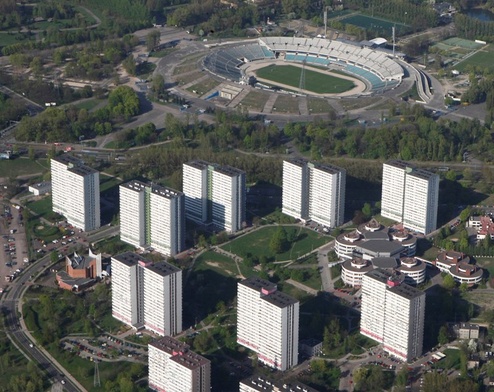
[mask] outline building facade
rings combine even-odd
[[[242,345],[256,352],[259,360],[269,366],[283,371],[295,366],[298,362],[299,322],[299,302],[291,297],[278,291],[276,285],[268,281],[256,277],[252,277],[238,283],[237,310],[237,342]]]
[[[69,224],[85,231],[94,230],[100,228],[100,201],[99,172],[89,167],[84,165],[82,161],[69,155],[65,154],[51,159],[52,201],[52,210],[64,216]]]
[[[427,234],[435,230],[437,226],[437,216],[439,192],[439,176],[426,170],[416,168],[406,162],[398,160],[391,160],[383,164],[383,175],[381,209],[382,216],[389,218],[402,223],[407,228],[416,231],[420,233]]]
[[[246,205],[246,182],[245,172],[232,167],[213,164],[204,161],[196,160],[183,164],[183,191],[185,195],[185,214],[187,218],[199,224],[212,224],[215,228],[232,233],[239,231],[245,221]]]
[[[149,388],[154,391],[163,392],[177,392],[181,391],[194,392],[210,392],[211,386],[211,365],[209,360],[191,351],[189,345],[167,336],[148,345],[149,384]]]
[[[414,358],[418,357],[422,354],[424,326],[425,304],[425,293],[404,283],[404,275],[380,269],[373,269],[363,276],[362,283],[362,293],[361,314],[360,333],[383,344],[385,351],[403,361],[409,362]]]
[[[182,271],[176,267],[164,262],[154,264],[134,253],[129,252],[112,257],[112,316],[122,322],[137,329],[144,327],[162,336],[169,335],[176,335],[182,331]]]
[[[312,163],[303,159],[291,159],[283,162],[283,187],[282,212],[295,218],[307,221],[312,220],[327,227],[333,227],[341,225],[344,219],[346,174],[345,170],[332,165]]]
[[[150,247],[163,254],[173,256],[183,251],[185,247],[185,198],[183,193],[172,189],[138,181],[131,181],[120,186],[120,232],[121,240],[142,249]]]

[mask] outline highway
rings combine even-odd
[[[26,332],[24,323],[17,310],[18,305],[21,300],[28,283],[31,275],[35,276],[48,266],[50,262],[50,254],[44,257],[24,270],[10,285],[8,291],[4,292],[0,300],[0,305],[5,316],[5,333],[14,341],[18,348],[39,364],[40,368],[45,371],[52,382],[65,381],[63,387],[65,391],[72,392],[85,391],[72,377],[69,373],[58,364],[55,365],[54,359],[50,357],[47,352],[32,342]]]

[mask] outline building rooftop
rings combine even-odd
[[[69,275],[66,271],[60,271],[58,272],[57,273],[57,278],[62,282],[67,285],[72,286],[72,288],[78,290],[79,288],[83,288],[88,286],[96,282],[96,280],[92,278],[74,278]]]
[[[301,158],[293,158],[285,160],[288,163],[301,167],[305,167],[308,163],[309,161],[305,159]]]
[[[91,174],[98,173],[98,171],[94,169],[84,165],[80,165],[82,166],[77,166],[67,169],[77,175],[85,176]]]
[[[376,257],[372,259],[372,264],[375,268],[390,269],[394,269],[398,267],[398,263],[396,258],[390,257]]]
[[[314,163],[309,163],[309,165],[313,165],[314,168],[328,173],[331,174],[339,174],[337,173],[345,172],[345,170],[336,166],[328,164]]]
[[[54,161],[67,165],[71,164],[75,166],[82,165],[83,161],[78,158],[74,157],[73,155],[67,154],[63,154],[53,158]]]
[[[252,390],[266,392],[318,392],[317,390],[299,382],[281,382],[283,381],[276,382],[269,380],[259,376],[252,376],[240,382],[240,383],[248,387]]]
[[[74,269],[85,269],[89,267],[90,267],[90,263],[95,259],[89,256],[85,257],[74,252],[71,256],[66,256],[66,262]]]
[[[185,367],[192,370],[201,367],[211,362],[209,360],[193,352],[186,350],[188,351],[183,351],[171,357],[170,360],[176,362]]]
[[[214,165],[214,171],[224,174],[228,176],[235,177],[244,174],[245,172],[239,169],[230,166],[224,165]]]
[[[284,308],[290,305],[292,305],[299,302],[299,301],[288,295],[278,291],[269,294],[262,297],[262,299],[280,308]]]
[[[366,240],[385,240],[389,241],[388,229],[385,230],[371,231],[365,231],[362,233]]]
[[[120,185],[120,186],[128,189],[133,190],[137,192],[141,192],[145,190],[145,188],[149,186],[149,184],[136,180],[132,180],[128,182]]]
[[[426,296],[424,292],[419,290],[414,287],[410,286],[406,284],[402,284],[389,288],[389,291],[408,299],[411,299],[422,296]]]
[[[238,283],[240,284],[260,292],[264,289],[270,292],[273,292],[277,290],[277,286],[273,283],[255,276],[252,276]]]
[[[403,247],[400,243],[390,241],[376,240],[371,240],[363,242],[359,245],[360,249],[367,250],[367,251],[380,254],[380,253],[393,254],[398,253],[402,251]]]
[[[400,160],[389,160],[384,164],[405,170],[409,175],[413,175],[413,176],[421,178],[428,179],[434,176],[437,176],[437,174],[431,172],[424,169],[417,168],[417,167],[407,162]]]
[[[422,169],[415,169],[409,174],[412,176],[423,179],[427,180],[433,177],[438,177],[438,175],[429,171]]]
[[[156,273],[162,276],[167,276],[175,273],[181,271],[181,269],[168,263],[163,261],[147,267],[147,269]]]
[[[185,163],[185,164],[192,167],[203,170],[203,169],[207,169],[210,165],[211,164],[207,162],[202,160],[195,160]]]
[[[153,185],[152,188],[152,193],[169,199],[173,199],[182,196],[183,194],[182,192],[174,190],[174,189],[157,185]]]
[[[44,181],[42,182],[41,182],[30,185],[31,188],[38,189],[38,190],[41,189],[48,187],[51,187],[51,182],[49,181]]]
[[[187,351],[190,347],[187,344],[180,341],[169,336],[165,336],[149,344],[149,345],[169,354]]]
[[[114,259],[123,263],[127,265],[128,266],[132,266],[136,265],[140,261],[144,259],[139,255],[133,252],[126,252],[112,257],[114,258]]]

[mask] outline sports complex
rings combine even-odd
[[[213,74],[231,82],[246,84],[257,80],[256,87],[281,89],[288,92],[327,97],[343,96],[350,97],[379,94],[398,86],[404,76],[404,71],[398,60],[388,51],[376,47],[372,48],[361,44],[320,38],[276,37],[266,37],[231,45],[213,48],[203,61],[204,68]],[[379,38],[372,45],[379,46]]]

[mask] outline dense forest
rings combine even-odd
[[[487,42],[494,42],[494,22],[486,21],[482,21],[464,14],[457,13],[454,18],[455,25],[458,36],[464,38],[474,40],[483,40]]]

